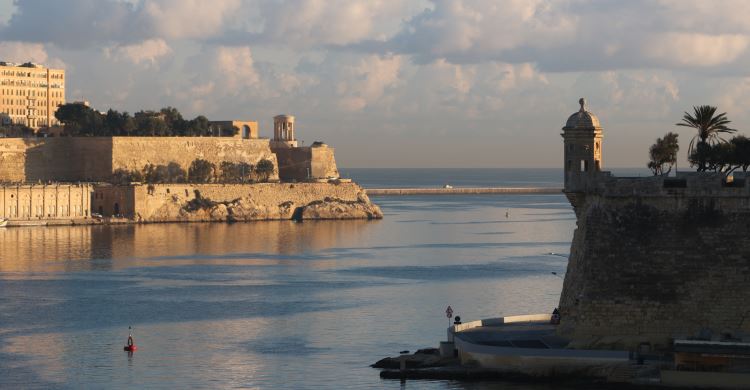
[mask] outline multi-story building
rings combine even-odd
[[[15,124],[24,125],[35,129],[59,124],[54,115],[58,106],[65,103],[65,71],[61,69],[52,69],[33,63],[16,64],[0,61],[0,125]]]

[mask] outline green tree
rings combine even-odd
[[[220,130],[220,136],[227,137],[231,137],[235,136],[239,133],[240,129],[236,126],[222,126]]]
[[[191,120],[190,120],[187,126],[187,134],[190,136],[211,136],[210,125],[209,120],[204,116],[199,116]]]
[[[129,171],[121,168],[114,171],[112,176],[111,183],[118,185],[127,185],[133,182],[143,182],[144,178],[141,172],[135,170]]]
[[[704,171],[708,169],[706,160],[707,152],[710,148],[699,151],[695,151],[701,144],[709,146],[724,141],[720,134],[727,133],[732,133],[737,130],[727,127],[732,122],[727,119],[726,113],[716,114],[717,107],[706,105],[694,106],[694,114],[690,114],[685,112],[681,122],[675,125],[693,128],[697,130],[697,134],[691,139],[688,150],[689,159],[692,165],[697,166],[697,171]]]
[[[200,159],[195,159],[191,164],[188,171],[188,177],[190,182],[195,183],[208,183],[212,181],[216,168],[214,164],[206,160]]]
[[[148,164],[144,167],[143,174],[144,178],[147,183],[154,184],[169,183],[170,179],[169,170],[167,166],[163,165],[158,165]]]
[[[103,119],[100,113],[81,103],[68,103],[59,106],[54,116],[64,125],[64,130],[67,135],[78,136],[89,136],[102,135],[103,131]]]
[[[253,171],[253,165],[244,162],[236,163],[224,161],[220,165],[220,181],[224,183],[246,183]]]
[[[168,181],[171,183],[185,183],[187,180],[187,173],[178,163],[174,162],[170,162],[167,166]]]
[[[678,138],[678,134],[669,131],[663,138],[658,138],[655,144],[652,145],[649,150],[650,160],[647,167],[656,175],[668,175],[676,162],[677,158],[677,153],[679,149]],[[665,172],[665,167],[667,168]]]
[[[749,166],[750,168],[750,139],[744,136],[736,136],[730,140],[730,143],[734,145],[734,162],[746,173]]]
[[[255,171],[256,175],[258,176],[260,181],[267,182],[270,176],[274,171],[274,163],[267,159],[262,159],[256,164]]]

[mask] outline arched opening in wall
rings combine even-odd
[[[246,139],[250,138],[250,127],[247,125],[243,125],[242,130],[242,138]]]
[[[119,203],[114,203],[113,212],[114,210],[114,215],[116,215],[116,216],[120,214],[120,210]]]

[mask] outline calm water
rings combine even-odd
[[[563,188],[563,173],[561,168],[524,169],[510,168],[491,168],[477,169],[451,168],[441,169],[403,168],[393,169],[371,168],[340,168],[343,177],[350,177],[366,188],[410,188],[441,187],[447,184],[457,187],[494,187],[552,187]],[[617,176],[651,176],[650,171],[646,168],[606,168]]]
[[[449,303],[464,320],[549,311],[557,304],[562,281],[550,272],[564,273],[575,219],[563,195],[494,196],[373,197],[387,215],[383,221],[305,222],[263,222],[244,224],[169,224],[138,226],[27,228],[0,229],[0,388],[284,388],[307,389],[350,388],[403,388],[398,381],[381,380],[369,364],[402,350],[434,346],[445,337],[446,319],[443,312]],[[417,389],[484,389],[497,388],[540,389],[547,387],[511,384],[408,381],[403,387]],[[131,356],[121,350],[131,324],[140,350]]]

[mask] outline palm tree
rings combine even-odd
[[[726,113],[716,114],[717,107],[706,105],[694,106],[694,116],[685,111],[682,122],[675,124],[678,126],[690,127],[695,129],[699,132],[691,139],[688,150],[688,156],[691,156],[696,148],[700,149],[703,145],[707,146],[722,142],[727,142],[719,135],[722,133],[731,133],[736,132],[736,129],[729,128],[727,125],[732,122],[726,118]],[[706,162],[704,158],[700,157],[697,163],[699,172],[706,170]]]

